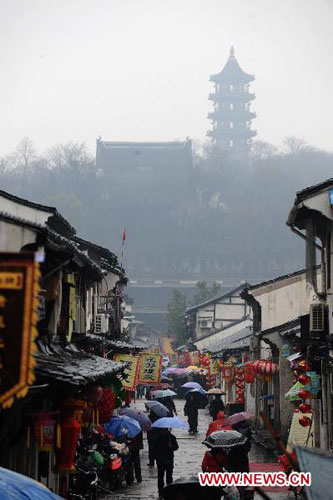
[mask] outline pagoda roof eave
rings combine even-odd
[[[231,74],[227,74],[222,70],[220,73],[216,74],[210,76],[210,81],[218,83],[230,82],[237,83],[248,83],[255,80],[255,76],[250,74],[244,73],[245,72],[235,74],[229,73]]]

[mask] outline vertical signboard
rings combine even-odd
[[[38,308],[39,302],[37,297],[39,289],[38,281],[40,276],[38,264],[34,260],[34,254],[26,253],[0,253],[0,408],[10,407],[13,403],[15,397],[24,397],[27,393],[29,385],[33,383],[34,379],[33,371],[35,364],[34,354],[37,350],[34,340],[37,334]]]

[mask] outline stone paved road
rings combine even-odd
[[[179,445],[179,449],[175,454],[174,480],[182,476],[188,477],[197,473],[201,470],[201,464],[204,453],[207,449],[202,443],[209,423],[212,419],[204,410],[200,410],[199,421],[199,433],[195,436],[190,436],[187,431],[177,429],[173,431],[177,438]],[[144,450],[141,451],[142,483],[135,483],[128,487],[123,488],[104,498],[110,500],[140,500],[144,499],[151,500],[158,498],[157,489],[157,474],[156,465],[153,469],[147,466],[148,460],[148,446],[146,438],[144,441]],[[250,462],[267,463],[273,461],[260,449],[253,444],[250,456]],[[267,493],[272,500],[283,500],[292,499],[292,496],[288,497],[287,493]],[[175,400],[176,405],[179,416],[183,416],[184,400]],[[145,411],[144,405],[145,400],[137,400],[133,406]],[[262,497],[256,494],[256,500]]]

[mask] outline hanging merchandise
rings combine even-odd
[[[139,357],[127,354],[121,354],[119,353],[114,356],[114,360],[118,362],[123,362],[126,366],[124,373],[124,380],[122,384],[123,388],[132,391],[136,388],[139,371]]]
[[[236,388],[236,397],[235,401],[238,403],[244,403],[244,369],[242,368],[236,368],[235,374]]]
[[[299,419],[299,424],[303,426],[303,427],[307,427],[311,426],[311,422],[312,422],[310,418],[304,415],[303,417]]]
[[[99,418],[99,423],[103,423],[108,421],[111,419],[114,410],[116,406],[116,397],[114,392],[109,388],[104,388],[102,397],[101,398],[97,405],[98,416]]]
[[[288,344],[284,344],[281,349],[281,356],[284,360],[285,359],[292,354],[292,350],[290,345]]]

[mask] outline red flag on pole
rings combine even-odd
[[[125,242],[126,240],[126,230],[125,225],[123,228],[122,241]]]

